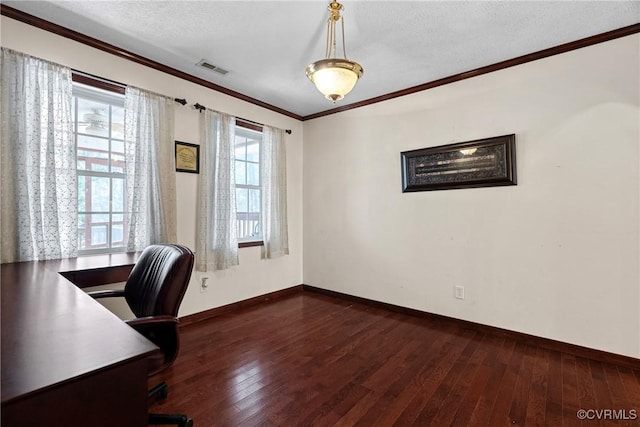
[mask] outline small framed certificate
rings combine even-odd
[[[178,172],[199,173],[199,153],[200,145],[177,141],[175,141],[175,153],[176,171]]]

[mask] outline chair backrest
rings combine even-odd
[[[179,340],[177,314],[188,285],[194,262],[194,254],[189,248],[175,244],[156,244],[145,248],[133,268],[125,285],[125,298],[130,308],[137,318],[152,316],[173,317],[174,321],[161,320],[157,322],[148,320],[141,324],[137,324],[134,328],[159,347],[161,351],[148,358],[148,374],[152,375],[170,366],[176,358],[179,350]]]
[[[141,317],[163,315],[169,315],[177,317],[179,308],[189,283],[194,261],[194,254],[190,249],[184,246],[175,244],[156,244],[145,248],[131,272],[125,286],[125,298],[130,308],[137,318]]]

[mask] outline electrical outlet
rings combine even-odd
[[[465,299],[465,295],[464,286],[455,286],[454,289],[455,298],[458,299],[464,300]]]
[[[208,289],[208,283],[207,283],[209,278],[207,277],[201,277],[201,286],[200,291],[202,292],[206,292]]]

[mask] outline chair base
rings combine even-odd
[[[179,427],[193,427],[193,420],[182,414],[158,414],[152,413],[149,414],[148,423],[152,425],[176,425]],[[168,386],[165,381],[149,390],[148,395],[149,398],[165,399],[168,395]]]
[[[154,425],[176,425],[179,427],[193,427],[193,420],[184,415],[180,414],[149,414],[149,424]]]
[[[168,395],[168,386],[165,381],[155,386],[148,391],[148,398],[152,399],[150,398],[165,399]]]

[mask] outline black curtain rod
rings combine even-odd
[[[236,117],[236,119],[242,121],[246,122],[260,126],[265,126],[264,124],[240,117]],[[196,103],[195,105],[194,103],[194,108],[198,110],[200,112],[205,111],[206,107],[198,103]],[[285,132],[290,135],[293,131],[290,129],[286,129]]]
[[[103,82],[126,88],[127,86],[126,84],[99,76],[89,73],[74,69],[71,69],[73,74],[76,74],[94,79]]]
[[[256,122],[252,120],[246,119],[241,117],[237,117],[237,119],[243,121],[260,126],[265,126],[264,124]],[[287,130],[283,130],[288,134],[291,134],[293,130],[289,129],[285,129]]]
[[[124,94],[124,90],[127,86],[126,84],[118,82],[114,80],[105,79],[104,77],[96,76],[96,75],[73,69],[72,68],[73,73],[81,75],[97,81],[121,87]],[[236,119],[259,126],[264,126],[264,124],[252,120],[246,119],[242,117],[236,117]],[[202,113],[207,107],[196,102],[193,106],[197,110]],[[187,100],[183,98],[173,98],[173,100],[179,104],[187,105]],[[291,129],[285,129],[285,132],[289,135],[291,135]]]

